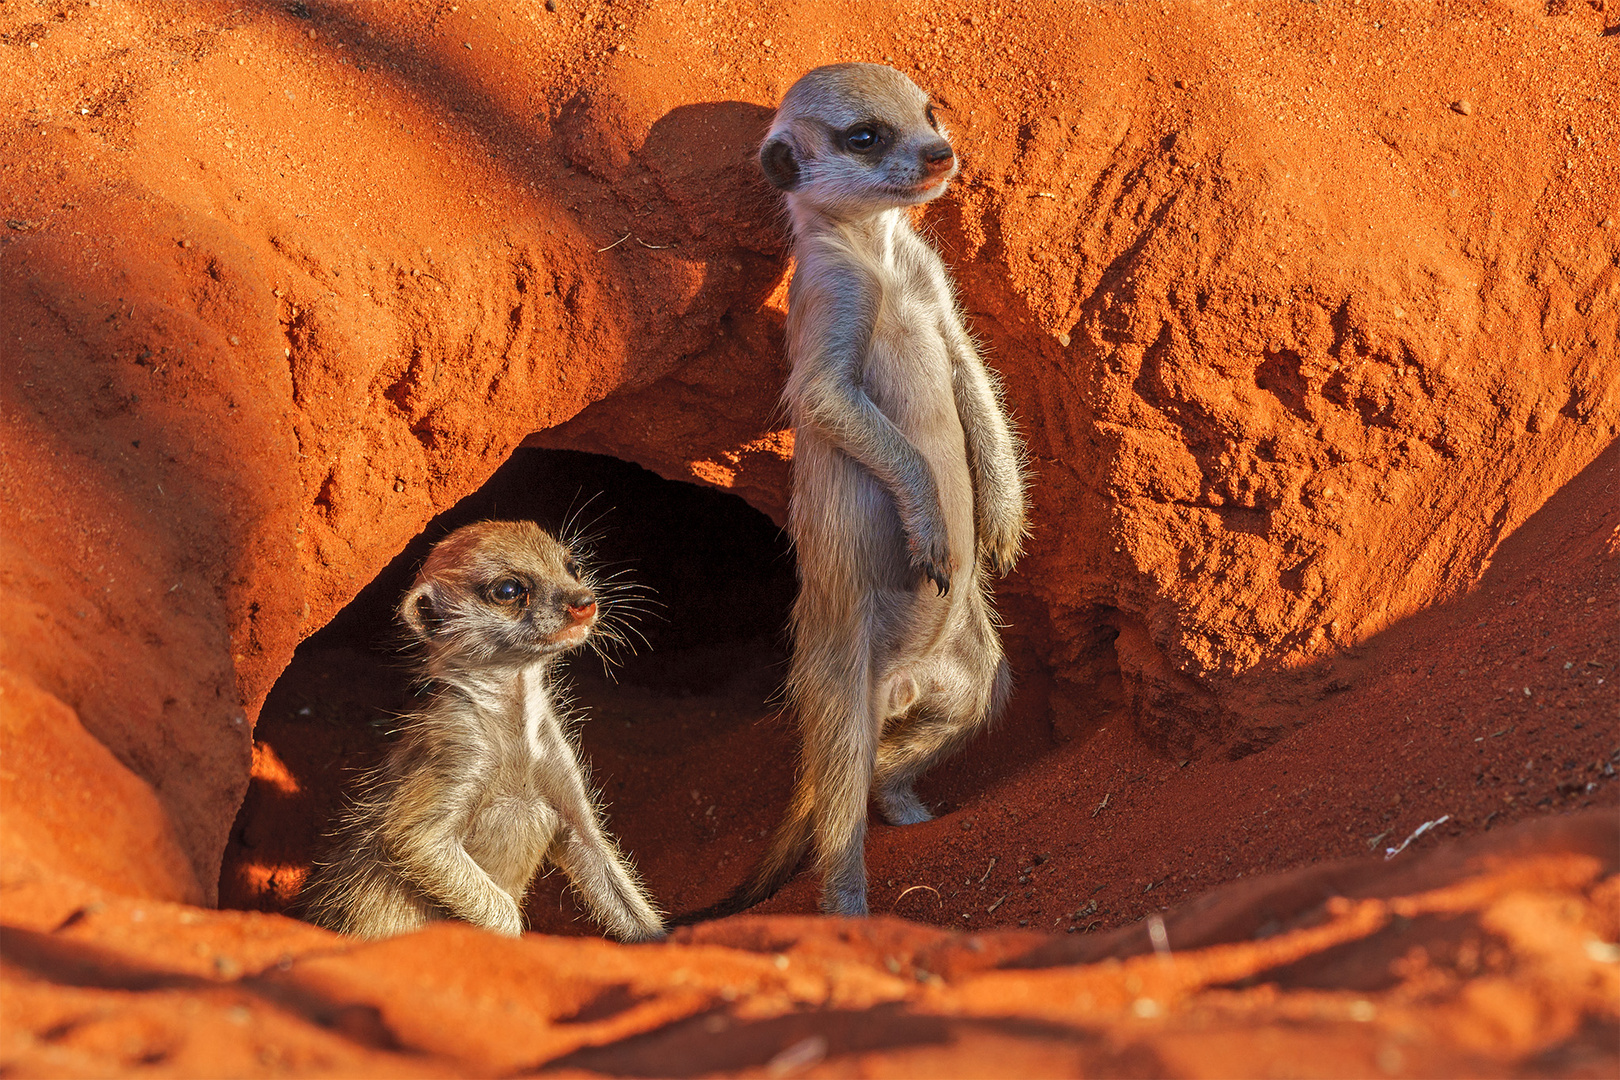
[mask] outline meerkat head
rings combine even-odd
[[[925,202],[942,194],[958,169],[958,162],[929,97],[902,73],[881,64],[849,63],[819,67],[803,75],[786,93],[758,156],[767,179],[794,202],[807,202],[824,212],[847,216]]]
[[[571,549],[531,522],[489,521],[461,527],[435,545],[399,607],[399,617],[408,630],[436,656],[456,655],[478,663],[510,661],[523,662],[562,652],[584,643],[598,621],[597,594]]]

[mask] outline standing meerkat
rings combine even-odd
[[[547,857],[562,869],[593,915],[611,936],[630,942],[662,936],[663,923],[614,840],[603,828],[567,718],[558,706],[553,665],[562,654],[585,643],[602,618],[595,589],[569,548],[531,522],[484,522],[457,529],[433,548],[398,610],[399,618],[425,652],[424,674],[434,688],[427,707],[405,719],[400,740],[363,783],[362,794],[334,832],[331,860],[315,868],[300,900],[312,922],[369,939],[404,933],[435,919],[456,918],[510,937],[523,932],[521,903],[533,876]]]
[[[1023,459],[994,375],[985,368],[964,325],[951,280],[939,256],[910,225],[907,209],[942,195],[959,165],[927,95],[904,75],[886,66],[853,62],[813,69],[788,89],[758,156],[765,176],[787,196],[796,259],[786,329],[791,369],[784,396],[796,428],[789,520],[801,585],[792,615],[793,651],[787,694],[803,731],[804,754],[792,802],[764,860],[740,896],[750,904],[774,892],[793,873],[812,841],[823,880],[822,910],[851,916],[867,912],[864,848],[868,794],[895,825],[932,817],[913,791],[915,778],[994,719],[1005,705],[1011,682],[988,595],[988,569],[1004,574],[1012,568],[1027,534]]]

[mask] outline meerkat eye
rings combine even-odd
[[[521,582],[512,578],[506,578],[496,582],[489,587],[488,595],[491,600],[499,604],[505,605],[520,604],[524,602],[528,595],[528,591]]]
[[[564,564],[564,569],[567,574],[575,579],[579,579],[582,568],[580,563],[577,558],[569,557]]]
[[[878,136],[876,131],[870,127],[862,126],[853,129],[846,133],[845,140],[846,146],[851,150],[857,153],[866,153],[875,148],[878,142]]]
[[[938,124],[935,112],[935,107],[930,103],[925,110],[925,117],[931,128],[938,132]]]

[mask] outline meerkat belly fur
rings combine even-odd
[[[963,323],[950,277],[937,253],[911,228],[907,208],[940,196],[958,169],[954,152],[927,96],[904,75],[880,64],[842,64],[811,70],[787,92],[759,154],[772,185],[786,193],[797,264],[790,289],[787,335],[791,370],[784,396],[796,427],[789,526],[796,548],[801,588],[792,614],[793,652],[787,695],[803,729],[804,755],[790,810],[744,894],[750,902],[770,894],[790,876],[812,843],[823,882],[822,908],[829,912],[858,915],[867,911],[864,850],[868,793],[891,823],[916,823],[932,816],[912,791],[916,777],[999,715],[1011,685],[990,602],[987,574],[1011,570],[1027,532],[1022,454],[993,375],[983,364]]]
[[[435,689],[428,707],[404,720],[401,735],[332,837],[332,855],[314,870],[300,900],[311,920],[338,931],[376,938],[407,932],[436,919],[457,918],[508,936],[522,933],[521,904],[530,882],[547,857],[562,869],[596,920],[614,937],[632,942],[661,936],[664,925],[613,838],[605,832],[554,684],[553,663],[598,630],[599,600],[569,548],[530,522],[485,522],[460,528],[434,547],[399,608],[399,618],[425,651],[425,674]]]

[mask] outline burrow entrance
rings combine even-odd
[[[641,872],[656,903],[674,917],[701,910],[725,896],[753,868],[788,801],[798,737],[778,703],[787,661],[786,623],[795,588],[792,551],[781,529],[741,499],[718,490],[667,480],[615,458],[567,451],[520,448],[484,487],[438,517],[327,626],[303,643],[267,698],[256,729],[253,776],[226,849],[220,883],[220,906],[297,914],[297,894],[327,831],[362,772],[382,758],[397,718],[416,704],[411,660],[393,610],[432,544],[460,525],[487,518],[529,519],[555,531],[570,517],[590,524],[598,565],[624,569],[662,605],[635,625],[647,639],[609,671],[587,650],[570,655],[565,670],[577,707],[587,715],[579,734],[612,829]],[[977,830],[995,821],[1031,849],[1018,860],[1027,864],[1045,843],[1028,831],[1025,803],[1046,798],[1022,791],[1008,804],[1004,793],[1057,747],[1075,737],[1057,720],[1079,709],[1084,729],[1111,709],[1091,698],[1067,705],[1015,631],[1006,637],[1021,681],[1002,725],[924,778],[918,790],[941,820],[899,830],[875,822],[868,846],[874,909],[961,926],[942,882],[928,891],[906,893],[908,882],[955,874],[956,861],[979,863]],[[597,934],[558,872],[535,882],[526,907],[530,929],[551,934]],[[816,885],[809,871],[760,911],[814,911]],[[1031,923],[1008,904],[974,922]],[[1002,609],[1014,625],[1031,621],[1009,596]]]

